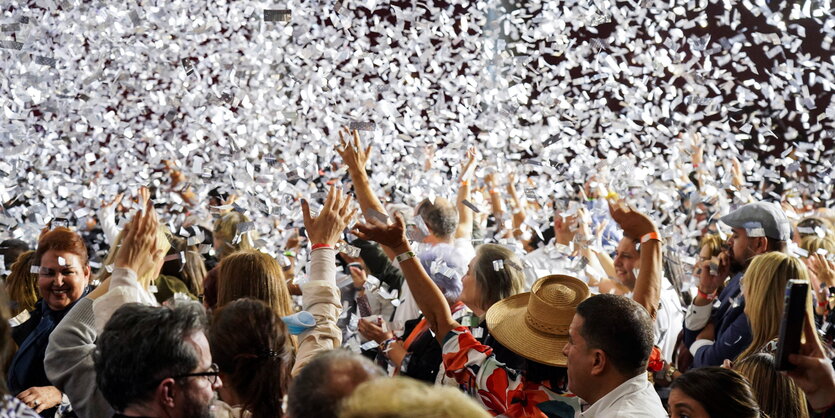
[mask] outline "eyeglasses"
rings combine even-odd
[[[212,363],[209,369],[209,371],[205,372],[195,373],[191,373],[172,376],[172,378],[176,379],[188,377],[206,377],[209,382],[213,385],[217,383],[219,376],[219,367],[216,363]]]

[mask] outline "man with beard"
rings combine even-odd
[[[198,303],[189,301],[177,301],[171,305],[162,307],[129,304],[118,309],[108,322],[98,339],[94,358],[97,386],[116,412],[113,417],[135,417],[208,418],[212,416],[210,408],[216,390],[221,387],[218,368],[212,361],[210,349],[205,332],[207,327],[207,319],[204,308]]]
[[[693,357],[693,367],[718,366],[726,359],[734,360],[752,341],[751,329],[744,311],[745,304],[740,287],[745,270],[753,257],[771,251],[786,251],[787,242],[790,238],[790,223],[778,204],[756,202],[742,206],[719,220],[732,228],[732,233],[726,244],[727,249],[720,254],[717,260],[702,261],[698,292],[685,317],[684,341]],[[717,294],[724,282],[724,288]]]

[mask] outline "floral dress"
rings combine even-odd
[[[461,326],[451,331],[447,336],[443,346],[443,362],[448,376],[453,378],[461,385],[493,415],[512,418],[521,417],[573,418],[580,409],[580,399],[573,394],[557,392],[540,383],[527,381],[521,372],[510,368],[495,359],[491,347],[479,343],[466,327]]]

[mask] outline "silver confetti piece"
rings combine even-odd
[[[264,22],[289,22],[291,19],[291,11],[287,9],[264,9]]]
[[[23,46],[23,44],[18,42],[12,41],[0,41],[0,48],[8,49],[21,50]]]
[[[255,223],[253,222],[242,222],[237,224],[237,234],[240,234],[239,235],[244,233],[249,232],[255,229]]]
[[[358,122],[356,121],[349,124],[349,130],[368,131],[372,131],[376,129],[376,122]]]
[[[54,68],[55,68],[56,64],[56,59],[47,57],[39,56],[35,56],[34,61],[36,64],[48,66]]]
[[[140,26],[141,22],[140,18],[137,12],[134,10],[129,13],[129,17],[134,26]]]
[[[16,32],[20,30],[20,24],[18,23],[13,23],[11,24],[0,24],[0,32]]]

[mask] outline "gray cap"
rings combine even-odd
[[[780,206],[774,203],[762,202],[756,202],[747,204],[720,218],[720,221],[733,228],[741,228],[745,229],[750,237],[766,237],[777,240],[786,241],[790,240],[790,233],[791,227],[788,219]]]

